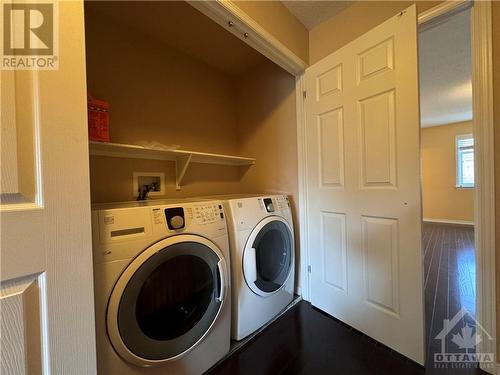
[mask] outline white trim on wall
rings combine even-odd
[[[494,153],[493,88],[492,28],[491,0],[485,1],[476,1],[472,10],[472,49],[473,117],[473,127],[475,147],[475,174],[476,178],[475,201],[475,220],[476,224],[475,239],[476,252],[477,312],[477,318],[487,332],[496,340],[496,291],[495,284],[496,280],[495,259],[495,208]],[[496,354],[496,341],[483,340],[479,345],[479,352],[492,353]],[[487,372],[494,373],[495,369],[480,365]]]
[[[473,221],[461,220],[455,220],[436,218],[427,218],[423,217],[423,222],[432,223],[444,224],[463,225],[470,226],[474,226],[474,222]]]
[[[438,5],[423,12],[418,15],[418,24],[421,25],[437,18],[444,15],[448,16],[452,13],[458,12],[467,7],[472,5],[472,1],[468,0],[456,0],[452,1],[446,1]]]
[[[308,224],[308,209],[307,204],[308,200],[307,193],[307,178],[308,174],[307,169],[307,148],[305,125],[305,75],[296,76],[296,105],[297,127],[298,174],[298,202],[300,217],[297,218],[300,232],[300,275],[299,275],[301,290],[301,295],[304,300],[310,301],[310,288],[308,266],[310,264],[309,257],[309,249],[307,232]]]

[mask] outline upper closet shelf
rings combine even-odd
[[[189,163],[201,163],[236,166],[243,166],[255,164],[256,159],[250,158],[220,154],[216,154],[176,149],[174,150],[162,150],[147,148],[137,145],[133,145],[99,142],[95,142],[91,141],[89,145],[89,151],[91,155],[126,158],[152,159],[157,160],[170,160],[176,162],[176,183],[178,191],[183,178]]]

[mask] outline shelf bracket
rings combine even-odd
[[[192,153],[188,155],[176,156],[176,190],[180,190],[181,188],[181,184],[192,157]]]

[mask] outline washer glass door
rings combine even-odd
[[[208,331],[218,315],[222,302],[221,281],[222,276],[219,265],[221,258],[210,247],[197,242],[177,242],[154,253],[140,265],[130,278],[122,292],[116,318],[121,341],[133,355],[147,360],[162,361],[178,356],[192,348]]]
[[[255,292],[260,295],[268,295],[276,292],[285,284],[292,270],[294,253],[294,245],[292,233],[284,219],[277,217],[268,217],[258,224],[250,236],[245,251],[243,259],[243,265],[245,277],[248,286]]]

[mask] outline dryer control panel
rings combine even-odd
[[[287,196],[273,196],[275,197],[263,198],[258,198],[261,209],[267,211],[268,213],[272,213],[276,211],[282,211],[289,208],[290,206],[289,201]]]

